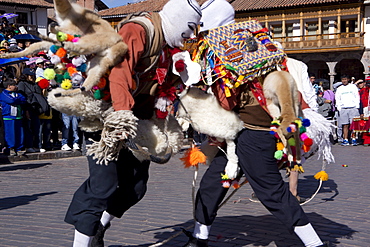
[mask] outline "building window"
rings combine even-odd
[[[19,24],[29,24],[28,21],[28,17],[27,13],[21,12],[19,12],[15,13],[19,16],[16,17],[16,23]]]
[[[357,20],[355,19],[344,19],[342,20],[341,21],[341,25],[340,27],[341,33],[345,33],[346,34],[345,37],[355,37],[355,33],[357,29]]]
[[[317,30],[318,32],[318,26],[317,22],[307,22],[306,25],[306,40],[316,40]]]
[[[272,33],[273,38],[278,38],[283,37],[282,25],[281,24],[279,25],[272,25],[271,24],[270,29]]]

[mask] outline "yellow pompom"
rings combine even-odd
[[[315,179],[319,180],[321,179],[323,181],[327,181],[329,178],[328,174],[324,171],[321,171],[316,174],[314,176]]]
[[[65,89],[66,90],[71,89],[72,87],[72,85],[71,80],[67,79],[64,79],[61,84],[61,88]]]
[[[192,147],[194,148],[189,148],[184,155],[185,156],[179,159],[182,160],[186,169],[187,168],[194,166],[198,166],[199,163],[201,163],[205,164],[206,162],[206,156],[202,153],[198,147]]]

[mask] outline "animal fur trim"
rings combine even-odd
[[[240,119],[236,113],[232,111],[228,111],[221,107],[214,95],[205,93],[205,92],[197,88],[191,88],[180,97],[181,104],[179,106],[179,117],[189,118],[193,128],[197,131],[208,135],[209,136],[226,140],[227,146],[227,154],[228,162],[225,171],[229,178],[230,179],[234,179],[237,175],[239,170],[238,165],[238,158],[235,151],[236,147],[234,141],[239,131],[243,129],[244,124]],[[213,150],[212,154],[217,150]]]
[[[137,144],[141,146],[144,150],[155,156],[164,156],[169,147],[172,149],[172,154],[176,154],[182,149],[183,143],[184,138],[181,127],[174,117],[169,114],[166,119],[153,118],[149,120],[138,120],[137,134],[133,141]],[[149,154],[140,150],[134,150],[130,149],[133,153],[137,159],[141,161],[150,160]]]
[[[334,163],[335,161],[334,157],[331,151],[330,134],[332,134],[336,127],[336,126],[326,119],[323,116],[309,108],[303,110],[303,115],[304,113],[305,118],[309,119],[311,124],[307,129],[306,134],[312,139],[314,143],[309,152],[304,154],[304,157],[309,157],[317,151],[318,155],[318,159],[322,158],[328,163]]]
[[[131,111],[127,110],[121,110],[119,111],[115,111],[108,114],[104,121],[104,126],[102,131],[101,138],[99,142],[93,142],[93,144],[89,145],[87,151],[87,155],[91,155],[95,159],[97,159],[97,164],[103,164],[108,165],[109,161],[117,160],[119,155],[120,150],[124,147],[124,140],[130,138],[135,138],[137,129],[138,120]]]
[[[61,93],[64,89],[60,88],[56,88],[51,91],[48,95],[48,102],[50,106],[59,111],[65,113],[69,115],[74,115],[79,116],[84,118],[84,122],[91,122],[94,124],[86,124],[82,123],[81,126],[87,128],[83,130],[91,131],[102,130],[103,116],[107,111],[111,106],[111,104],[104,101],[95,99],[89,92],[82,92],[73,96],[55,97],[55,94]],[[110,113],[113,110],[109,110]]]

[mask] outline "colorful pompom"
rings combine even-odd
[[[319,171],[321,172],[316,173],[314,176],[315,179],[319,180],[321,179],[323,181],[327,181],[329,178],[328,174],[324,171]]]
[[[54,70],[55,69],[48,68],[44,70],[44,78],[48,80],[50,80],[54,79],[56,74]]]
[[[70,89],[72,88],[72,84],[70,80],[68,79],[64,79],[61,84],[61,88],[65,89],[66,90]]]
[[[194,166],[198,166],[201,162],[201,164],[205,164],[206,162],[206,156],[202,153],[198,147],[192,147],[186,151],[184,155],[180,160],[182,160],[186,169],[187,168]]]

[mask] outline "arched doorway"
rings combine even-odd
[[[330,73],[328,66],[325,61],[319,60],[310,60],[307,64],[308,68],[308,72],[311,73],[315,74],[315,77],[318,78],[325,79],[329,80],[329,71]]]
[[[364,73],[363,75],[364,69],[363,65],[359,60],[355,59],[344,59],[337,63],[337,64],[335,68],[336,75],[335,79],[336,81],[340,81],[340,77],[345,74],[349,76],[350,77],[355,77],[355,80],[362,79],[364,79]]]

